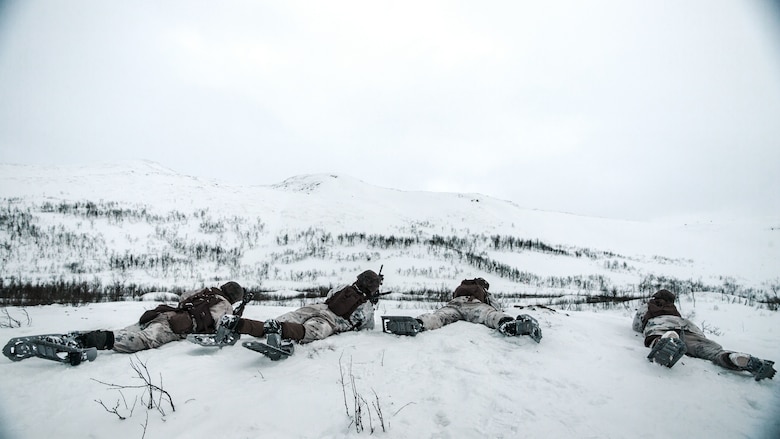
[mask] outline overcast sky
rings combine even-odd
[[[628,219],[649,219],[677,215],[780,215],[780,9],[770,0],[566,1],[141,1],[21,0],[0,2],[0,162],[27,164],[100,164],[132,159],[150,159],[183,174],[215,178],[234,184],[272,184],[297,174],[342,173],[375,185],[400,189],[479,193],[509,200],[525,207]]]

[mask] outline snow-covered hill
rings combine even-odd
[[[733,438],[774,439],[780,434],[780,390],[777,380],[754,381],[749,375],[727,372],[704,360],[684,358],[672,370],[648,362],[641,336],[631,331],[631,309],[571,311],[509,307],[509,313],[530,313],[540,321],[544,337],[539,345],[526,337],[508,339],[481,325],[460,322],[413,337],[397,337],[377,330],[343,334],[296,348],[294,356],[276,363],[238,345],[215,350],[181,341],[133,356],[101,351],[96,361],[72,367],[33,357],[16,364],[0,357],[0,438],[35,439],[48,437],[124,439],[213,437],[236,438],[326,438],[370,436],[394,438]],[[681,310],[724,346],[774,360],[780,359],[780,334],[777,313],[737,303],[719,294],[700,294],[682,299]],[[31,325],[20,328],[0,328],[0,339],[72,329],[112,328],[133,322],[153,302],[100,303],[76,308],[57,305],[28,308]],[[141,405],[149,400],[142,388],[113,389],[106,384],[125,386],[143,385],[130,363],[146,364],[152,382],[170,393],[175,411],[163,400],[164,415]],[[415,305],[382,300],[376,316],[378,326],[381,315],[417,315],[425,310]],[[276,316],[291,308],[250,305],[245,316],[260,319]],[[356,432],[354,395],[364,398],[368,409],[362,408],[363,432]],[[11,316],[22,317],[18,308],[10,308]]]
[[[605,290],[636,295],[638,286],[654,275],[731,291],[753,287],[751,294],[777,294],[771,290],[780,284],[777,269],[780,264],[779,219],[734,221],[727,223],[652,223],[588,217],[522,208],[514,203],[478,194],[412,192],[378,187],[347,176],[324,174],[298,176],[267,186],[238,187],[219,183],[223,170],[215,169],[212,179],[179,175],[152,162],[139,162],[87,167],[40,167],[0,164],[0,198],[4,198],[0,236],[4,278],[15,277],[20,281],[49,282],[53,279],[74,279],[119,286],[129,284],[189,288],[216,280],[233,279],[251,287],[299,289],[333,285],[346,275],[364,268],[384,266],[388,290],[447,289],[458,279],[474,276],[492,277],[496,292],[521,293],[591,294]]]

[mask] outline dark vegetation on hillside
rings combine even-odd
[[[723,278],[719,284],[654,275],[642,275],[634,285],[616,285],[605,275],[540,276],[501,261],[501,256],[514,253],[535,252],[562,258],[597,260],[607,270],[620,273],[635,273],[639,259],[607,251],[560,245],[515,236],[478,234],[452,235],[426,234],[426,224],[415,224],[404,235],[353,233],[334,234],[318,228],[272,233],[260,218],[252,220],[239,216],[214,218],[207,208],[190,212],[171,211],[161,214],[143,205],[124,206],[113,202],[45,202],[39,205],[26,205],[19,199],[0,199],[0,305],[32,305],[58,303],[79,304],[103,301],[132,300],[147,292],[160,291],[182,292],[182,285],[200,277],[207,285],[220,278],[252,279],[253,283],[247,286],[259,301],[285,301],[323,298],[333,285],[324,278],[341,276],[337,273],[313,269],[304,270],[291,268],[297,261],[316,260],[378,264],[387,256],[406,256],[428,265],[433,259],[439,267],[411,267],[386,274],[400,277],[413,276],[442,280],[433,286],[393,292],[390,297],[396,300],[445,302],[452,291],[439,285],[457,282],[449,266],[468,266],[487,276],[504,279],[519,286],[523,293],[493,293],[504,302],[532,297],[548,299],[551,304],[621,303],[645,297],[663,287],[683,295],[697,291],[713,291],[762,303],[775,310],[778,306],[778,286],[770,285],[767,290],[742,287],[732,278]],[[294,297],[277,295],[262,284],[280,281],[296,283],[300,294]],[[690,262],[655,256],[652,261],[664,264],[684,264]],[[111,247],[116,237],[106,238],[109,230],[126,241],[121,249]],[[131,279],[138,273],[157,281],[144,285]],[[146,236],[128,232],[132,227],[146,229]],[[15,261],[13,273],[6,268]]]

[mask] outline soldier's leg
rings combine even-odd
[[[315,316],[320,315],[323,310],[328,308],[327,306],[309,305],[300,308],[296,310],[285,313],[275,319],[281,322],[290,322],[302,324],[309,319]]]
[[[771,378],[775,375],[776,371],[773,367],[774,362],[757,358],[750,355],[722,349],[721,345],[703,337],[685,332],[685,342],[688,347],[689,355],[699,358],[707,359],[711,361],[715,364],[726,369],[736,371],[747,371],[754,375],[756,380],[760,380],[766,378]]]
[[[464,320],[474,323],[482,324],[492,329],[497,329],[500,323],[507,320],[514,320],[514,318],[498,310],[491,306],[475,300],[476,301],[464,302],[460,307],[460,311],[463,316]]]
[[[687,355],[693,357],[712,361],[712,362],[721,366],[734,369],[728,366],[718,359],[729,352],[724,351],[721,345],[703,336],[686,331],[683,331],[683,336],[682,338],[687,348]]]
[[[305,321],[302,326],[304,330],[302,336],[299,340],[300,344],[308,343],[317,340],[325,339],[326,338],[334,333],[334,328],[328,320],[320,316],[315,316]]]
[[[235,324],[235,331],[240,334],[245,334],[260,338],[266,336],[265,326],[265,322],[261,321],[243,318],[239,318]],[[275,319],[281,325],[281,337],[284,339],[288,339],[296,341],[300,341],[304,335],[304,327],[302,324],[294,322],[282,321]]]
[[[422,314],[418,316],[417,319],[422,322],[423,328],[425,330],[434,330],[463,319],[463,317],[460,310],[456,307],[449,304],[431,313]]]
[[[155,348],[167,343],[183,339],[185,335],[174,333],[171,329],[165,314],[161,314],[143,326],[136,324],[115,332],[115,336],[113,348],[115,351],[123,353],[131,353],[143,350]]]
[[[323,339],[329,336],[334,332],[335,322],[329,319],[327,312],[327,305],[321,304],[317,305],[309,305],[279,316],[276,320],[280,322],[282,327],[282,338],[294,340],[300,343],[308,343],[315,340]]]

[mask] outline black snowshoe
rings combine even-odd
[[[290,340],[281,340],[281,333],[268,333],[266,343],[258,341],[247,341],[242,343],[242,346],[248,349],[262,353],[264,355],[273,361],[277,361],[281,359],[285,359],[294,353],[294,343]]]
[[[673,367],[679,359],[683,357],[687,350],[685,343],[680,338],[659,338],[653,346],[647,358],[650,362],[654,362],[669,368]]]
[[[755,381],[759,381],[765,378],[773,379],[774,375],[776,374],[776,370],[773,368],[774,362],[769,360],[762,360],[758,358],[750,356],[751,357],[745,369],[751,373],[754,377]]]
[[[294,353],[294,345],[292,340],[282,340],[282,323],[274,319],[269,319],[264,322],[264,332],[266,335],[266,343],[255,341],[248,341],[241,344],[247,348],[261,353],[273,361],[277,361],[288,357]]]
[[[232,346],[239,340],[241,336],[235,329],[238,323],[239,317],[235,315],[225,315],[219,320],[215,333],[203,333],[189,334],[186,340],[199,345],[209,347],[217,347]]]
[[[202,346],[211,347],[222,347],[235,345],[242,335],[235,332],[227,330],[223,328],[218,328],[217,332],[213,334],[190,334],[186,337],[188,341]]]
[[[94,361],[97,357],[97,349],[93,347],[84,347],[79,340],[80,332],[73,332],[66,334],[51,334],[12,338],[3,348],[3,354],[12,361],[20,361],[27,358],[36,357],[69,364],[75,366],[85,361]]]
[[[542,331],[537,320],[533,317],[526,314],[518,315],[515,320],[509,320],[499,325],[498,332],[511,336],[518,336],[527,335],[531,337],[535,342],[540,343],[542,336]]]
[[[382,316],[382,328],[383,332],[399,335],[405,335],[414,336],[418,333],[423,331],[424,329],[422,325],[418,320],[408,316]]]

